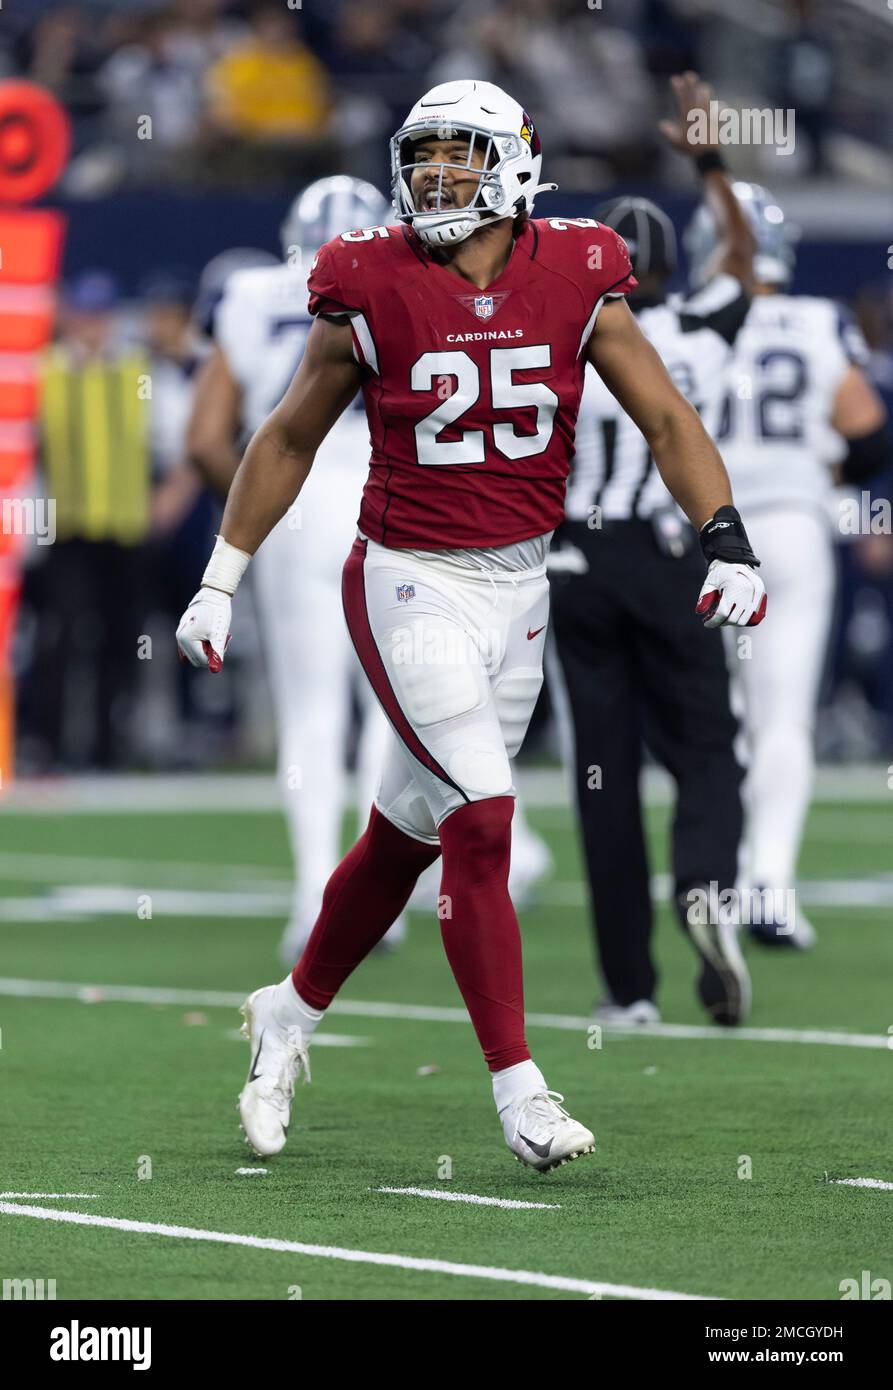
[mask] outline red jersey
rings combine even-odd
[[[506,545],[551,531],[563,520],[565,492],[585,371],[585,350],[602,303],[636,287],[626,246],[614,231],[590,219],[529,220],[515,242],[505,270],[483,291],[432,258],[416,235],[402,224],[345,233],[322,247],[308,276],[311,314],[350,314],[355,356],[364,368],[363,390],[373,446],[358,524],[364,535],[390,548],[480,548]]]

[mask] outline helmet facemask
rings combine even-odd
[[[486,222],[516,216],[529,203],[518,186],[532,181],[533,171],[528,168],[512,169],[516,162],[530,163],[531,148],[518,135],[497,132],[476,126],[433,125],[417,122],[400,129],[391,141],[393,196],[399,220],[410,223],[421,238],[430,244],[447,245],[463,240]],[[468,141],[465,161],[417,161],[414,149],[427,138],[432,141]],[[451,188],[463,174],[476,181],[477,186],[467,204],[456,206],[450,199]],[[417,206],[413,191],[413,176],[422,167],[434,172],[433,184],[425,189],[423,206]],[[444,174],[449,169],[455,177],[445,183]]]

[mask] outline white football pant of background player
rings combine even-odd
[[[769,618],[750,641],[732,628],[725,630],[733,678],[742,696],[749,765],[744,790],[746,817],[743,874],[747,885],[781,891],[794,887],[798,852],[813,785],[815,718],[834,602],[835,568],[829,520],[818,505],[814,510],[778,504],[772,511],[756,509],[747,516],[748,533],[761,563],[761,575],[772,600]]]

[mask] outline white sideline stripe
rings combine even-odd
[[[150,814],[175,812],[264,813],[281,811],[281,799],[273,772],[254,774],[153,774],[149,776],[121,774],[51,779],[22,779],[3,788],[0,798],[0,814],[88,813]],[[886,761],[843,767],[818,767],[812,804],[846,800],[889,804]],[[521,794],[530,805],[570,807],[571,801],[566,776],[561,768],[520,768],[517,773]],[[675,791],[670,777],[660,769],[649,765],[642,780],[647,805],[671,805]],[[352,780],[350,802],[354,801]]]
[[[238,1246],[374,1265],[546,1288],[589,1295],[595,1294],[640,1300],[714,1301],[698,1295],[594,1281],[524,1270],[485,1266],[312,1244],[125,1219],[0,1202],[0,1214],[29,1217],[68,1224],[101,1227],[133,1233]]]
[[[82,1200],[98,1198],[99,1194],[70,1192],[62,1193],[20,1192],[0,1192],[0,1199],[75,1199]]]
[[[521,1209],[536,1209],[561,1210],[560,1204],[552,1204],[482,1196],[474,1194],[409,1187],[403,1188],[384,1186],[369,1190],[379,1193],[410,1196],[516,1210]]]
[[[803,880],[797,886],[797,898],[805,906],[843,907],[852,910],[882,908],[893,905],[893,876],[881,874],[854,879],[843,878],[835,879]],[[533,886],[531,897],[532,905],[555,908],[582,908],[588,905],[588,891],[582,880],[566,880],[556,879]],[[673,881],[669,874],[654,874],[650,882],[651,898],[656,902],[668,902],[672,897]]]
[[[288,916],[294,893],[288,881],[236,879],[227,890],[196,888],[194,876],[190,889],[158,887],[146,875],[138,885],[90,883],[58,886],[36,898],[0,897],[0,922],[19,924],[35,922],[94,922],[97,917],[130,917],[136,913],[141,897],[150,897],[153,916],[197,920],[202,918],[243,920],[282,919]],[[798,888],[799,900],[807,906],[843,907],[852,912],[893,907],[893,876],[874,876],[870,878],[803,881]],[[577,909],[586,906],[586,891],[581,881],[555,880],[534,887],[532,899],[536,906],[557,909]],[[670,877],[659,874],[652,879],[651,892],[653,900],[661,903],[671,897]],[[161,882],[167,877],[164,866],[153,866],[153,872],[160,873]],[[424,904],[413,910],[426,911]]]
[[[856,1178],[854,1179],[831,1179],[830,1181],[836,1185],[843,1185],[862,1188],[868,1188],[889,1191],[893,1191],[893,1182],[869,1178]]]
[[[239,1008],[248,992],[186,990],[178,988],[85,984],[0,977],[0,996],[56,999],[73,999],[92,1004],[107,1002],[113,1003],[172,1004],[184,1006]],[[619,1039],[646,1037],[673,1040],[739,1041],[843,1046],[884,1050],[890,1048],[891,1038],[887,1035],[864,1034],[829,1030],[804,1030],[780,1028],[714,1028],[708,1025],[661,1024],[622,1027],[602,1025],[604,1032]],[[373,1001],[335,1000],[328,1012],[333,1015],[396,1020],[469,1024],[468,1016],[462,1007],[418,1005]],[[568,1031],[586,1032],[593,1024],[591,1017],[546,1013],[528,1013],[525,1020],[529,1026]]]

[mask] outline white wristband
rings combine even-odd
[[[222,536],[218,535],[214,550],[202,578],[202,586],[218,589],[232,596],[236,590],[252,557],[247,553],[229,544]]]

